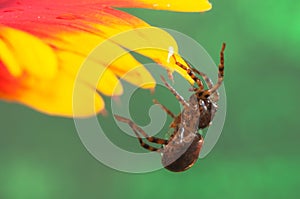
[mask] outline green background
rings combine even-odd
[[[0,102],[1,135],[0,142],[0,199],[97,198],[181,198],[185,197],[206,198],[300,198],[299,186],[300,182],[299,168],[300,160],[298,118],[299,111],[300,39],[300,1],[257,1],[212,1],[213,9],[206,13],[177,13],[147,10],[128,9],[124,10],[141,18],[152,25],[173,29],[186,34],[200,42],[217,63],[220,46],[223,41],[227,42],[226,56],[225,83],[227,98],[227,117],[221,137],[212,152],[204,159],[199,160],[190,170],[182,173],[173,173],[163,169],[145,174],[133,174],[120,172],[105,166],[92,157],[80,142],[72,119],[47,116],[20,105]],[[111,122],[115,142],[138,146],[138,142],[125,136],[119,136]],[[168,93],[165,98],[173,98]],[[105,121],[111,120],[99,117]]]

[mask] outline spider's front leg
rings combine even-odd
[[[168,109],[163,105],[158,102],[158,101],[154,99],[153,102],[156,104],[160,105],[160,106],[166,113],[170,115],[173,119],[172,123],[168,126],[171,128],[174,128],[175,129],[175,133],[176,132],[179,125],[181,121],[181,113],[178,115],[177,116]],[[172,137],[174,133],[170,136]]]
[[[166,86],[176,98],[184,107],[184,108],[188,108],[189,106],[189,105],[179,93],[169,84],[168,84],[163,76],[160,76],[162,80]]]
[[[194,68],[192,68],[193,72],[194,72],[202,77],[205,82],[207,85],[208,89],[212,89],[213,87],[214,86],[212,81],[205,73],[201,72]],[[213,102],[217,102],[219,99],[219,93],[217,90],[212,94],[211,99]],[[197,91],[199,89],[195,88],[194,87],[193,91]]]
[[[158,104],[161,108],[163,110],[174,119],[176,118],[175,114],[173,114],[170,110],[160,103],[155,99],[153,101],[154,104]]]
[[[177,61],[177,60],[174,54],[172,56],[175,61],[175,64],[180,67],[186,71],[187,71],[187,73],[197,84],[199,88],[197,89],[201,90],[205,89],[204,88],[203,84],[199,78],[195,75],[193,70],[191,66],[190,68],[190,65],[187,64],[188,66],[185,65]]]
[[[217,82],[213,87],[206,90],[202,92],[201,93],[200,98],[207,98],[207,96],[209,96],[216,92],[217,92],[217,90],[221,85],[223,81],[224,75],[224,53],[226,45],[227,44],[223,43],[222,46],[220,53],[220,62],[218,66],[218,80]]]

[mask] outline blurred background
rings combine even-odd
[[[220,45],[224,40],[227,44],[226,54],[225,83],[227,98],[227,115],[222,135],[212,152],[205,158],[200,160],[188,171],[181,173],[172,173],[163,169],[154,172],[142,174],[133,174],[120,172],[107,167],[92,157],[82,144],[78,136],[72,119],[47,116],[20,105],[0,102],[1,135],[0,140],[0,199],[105,198],[147,198],[180,198],[184,197],[209,198],[245,198],[300,198],[299,184],[300,180],[299,164],[300,160],[298,116],[300,110],[299,101],[300,67],[299,63],[300,31],[300,2],[296,1],[216,1],[212,0],[213,9],[206,13],[177,13],[138,9],[122,9],[140,18],[152,25],[177,30],[197,40],[218,64]],[[109,118],[99,116],[99,120],[112,125],[111,139],[119,145],[133,146],[139,149],[137,140],[124,135],[116,128]],[[143,100],[140,94],[133,105],[139,107],[150,106],[152,99]],[[172,95],[162,93],[157,97],[163,101],[175,103]],[[149,118],[137,121],[141,125],[146,125]]]

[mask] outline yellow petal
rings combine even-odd
[[[16,77],[21,75],[22,71],[22,70],[19,65],[12,52],[8,47],[6,43],[4,41],[0,40],[0,59],[6,66],[11,75],[15,76]]]
[[[116,74],[123,79],[137,86],[144,88],[151,88],[151,89],[155,87],[155,80],[146,68],[139,63],[127,50],[119,46],[117,42],[113,42],[115,37],[113,37],[108,40],[106,40],[98,45],[90,55],[88,59],[99,60],[97,61],[103,63],[107,66]],[[108,85],[104,80],[102,85]]]
[[[127,62],[122,61],[126,59],[118,59],[114,62],[112,64],[110,67],[114,72],[116,74],[123,80],[124,80],[132,84],[145,89],[154,89],[156,85],[155,80],[153,77],[145,67],[139,64],[135,65],[132,64],[132,65]],[[126,63],[126,65],[123,64]]]
[[[76,82],[76,96],[74,96],[73,89],[74,89],[75,81],[74,77],[71,77],[60,71],[52,81],[38,81],[33,79],[29,80],[27,78],[27,84],[35,84],[34,88],[32,86],[18,97],[18,101],[19,101],[35,109],[45,113],[53,115],[68,116],[72,116],[73,114],[77,117],[89,116],[99,112],[104,109],[104,103],[101,97],[96,93],[94,89],[84,83],[80,82]],[[76,114],[73,110],[73,103],[75,99],[76,105]]]
[[[212,6],[211,5],[208,0],[135,0],[133,1],[137,3],[136,7],[140,7],[152,9],[163,10],[167,10],[185,12],[202,12],[210,10]],[[127,6],[130,7],[132,6]]]
[[[187,72],[176,65],[174,60],[170,59],[170,64],[168,61],[169,48],[172,47],[176,56],[178,62],[184,63],[184,61],[178,54],[178,47],[176,42],[172,36],[165,31],[161,29],[153,27],[149,27],[145,28],[140,28],[128,31],[111,38],[110,39],[129,49],[137,52],[152,59],[156,62],[160,64],[167,69],[171,71],[175,70],[180,74],[187,79],[192,83],[193,83],[192,77],[188,76]]]
[[[5,58],[6,62],[10,64],[10,71],[13,67],[16,71],[18,68],[15,62],[10,59],[18,60],[19,66],[21,68],[25,71],[35,76],[42,78],[53,78],[58,70],[58,65],[57,61],[56,56],[53,51],[48,45],[38,38],[32,35],[22,31],[8,27],[0,26],[0,30],[2,38],[10,49],[10,53],[6,51],[0,56]],[[15,72],[13,73],[19,73],[20,71]]]
[[[97,90],[104,94],[109,96],[120,95],[122,94],[123,90],[122,86],[119,81],[115,74],[107,67],[100,62],[97,62],[97,60],[90,59],[67,51],[56,51],[59,58],[60,63],[66,66],[70,66],[64,68],[64,71],[71,76],[77,76],[76,81],[84,82],[92,88],[97,88]]]

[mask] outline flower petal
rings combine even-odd
[[[20,76],[22,72],[22,70],[14,56],[13,53],[6,43],[2,40],[0,40],[0,50],[1,54],[0,55],[0,60],[3,62],[3,68],[5,64],[10,73],[14,76]]]
[[[73,115],[73,91],[75,79],[74,78],[64,74],[57,74],[54,80],[41,82],[40,81],[36,82],[32,80],[32,84],[37,83],[40,85],[33,87],[31,86],[27,92],[22,92],[21,96],[17,100],[39,111],[49,114],[54,115],[67,116],[69,117]],[[101,97],[96,93],[94,89],[90,87],[83,83],[77,83],[78,88],[80,91],[80,95],[76,95],[78,101],[80,101],[80,105],[77,105],[76,112],[76,117],[82,117],[89,116],[93,114],[97,113],[104,109],[104,103]],[[94,96],[94,104],[90,103],[91,101],[90,96]]]
[[[49,46],[39,39],[27,33],[8,27],[0,26],[0,28],[2,43],[6,42],[5,43],[10,52],[1,52],[1,57],[8,66],[14,75],[20,75],[21,68],[25,71],[33,75],[37,76],[41,78],[53,78],[57,71],[57,62],[55,54]],[[15,60],[18,60],[19,65],[18,67]],[[29,48],[31,50],[25,50]]]
[[[136,29],[132,31],[124,32],[124,33],[110,39],[127,48],[135,51],[154,60],[155,62],[160,64],[167,69],[171,71],[175,70],[192,83],[193,81],[191,77],[187,74],[185,70],[182,69],[176,65],[174,60],[171,59],[170,64],[168,61],[168,51],[169,47],[172,47],[176,56],[177,60],[184,64],[184,60],[180,56],[176,55],[178,51],[178,47],[176,42],[173,37],[163,30],[158,28],[153,27],[149,27],[145,28]]]
[[[158,0],[133,0],[131,6],[135,7],[162,10],[178,11],[185,12],[202,12],[210,10],[212,6],[211,5],[208,0]],[[128,4],[123,6],[125,7],[129,7]]]
[[[11,100],[13,97],[18,96],[18,92],[21,85],[20,81],[13,75],[12,75],[11,71],[4,63],[0,61],[0,98],[9,99]]]
[[[66,73],[70,76],[75,77],[79,74],[77,81],[85,82],[92,88],[96,88],[100,93],[110,96],[121,95],[123,91],[122,85],[120,84],[119,80],[113,72],[109,69],[102,65],[98,62],[91,59],[84,60],[87,58],[67,51],[58,51],[57,53],[60,63],[64,65],[71,66],[75,67],[68,67],[64,69]],[[88,70],[84,70],[83,66],[81,70],[81,66],[77,63],[83,63],[85,67],[88,67]],[[98,73],[100,75],[94,75]],[[110,86],[103,86],[108,85]]]
[[[49,114],[67,116],[86,116],[91,115],[104,109],[104,103],[100,95],[95,92],[96,89],[102,94],[110,96],[121,95],[123,90],[119,77],[137,86],[151,89],[155,87],[155,81],[150,73],[131,55],[126,51],[133,50],[152,59],[170,70],[176,70],[188,78],[186,72],[175,65],[174,60],[169,63],[167,61],[168,53],[166,49],[171,45],[177,53],[177,44],[171,36],[162,30],[155,28],[151,29],[151,26],[139,19],[126,13],[112,8],[113,7],[133,7],[193,12],[194,11],[201,12],[210,9],[209,1],[203,0],[193,1],[139,0],[126,1],[122,0],[63,0],[59,1],[47,0],[19,0],[4,5],[0,10],[0,98],[20,102],[40,111]],[[80,91],[78,96],[80,103],[74,114],[72,107],[73,97],[73,90],[75,83]],[[95,104],[91,104],[88,96],[92,96]],[[100,47],[99,53],[94,53],[98,48],[94,50],[96,46]],[[123,33],[129,31],[128,35]],[[144,28],[149,28],[145,32]],[[182,59],[178,56],[178,60]]]

